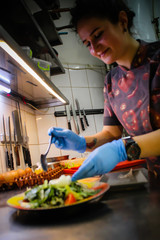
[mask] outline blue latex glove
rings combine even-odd
[[[51,134],[53,134],[52,143],[54,143],[56,147],[65,150],[73,150],[78,152],[81,153],[85,152],[86,148],[86,142],[85,138],[76,134],[70,130],[66,129],[58,128],[50,128],[48,131],[48,133],[51,137]]]
[[[107,143],[99,147],[92,152],[89,156],[83,163],[76,173],[72,176],[72,181],[75,181],[79,179],[84,178],[90,177],[103,174],[108,172],[112,170],[118,163],[127,159],[127,156],[124,144],[122,140],[120,138],[119,140],[115,140],[109,143]]]

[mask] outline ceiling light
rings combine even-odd
[[[10,93],[11,91],[10,86],[7,84],[1,81],[0,82],[0,91],[7,93]]]
[[[0,73],[0,79],[4,80],[6,83],[10,83],[10,80],[2,75]]]
[[[7,43],[2,40],[0,40],[0,47],[4,50],[17,62],[29,73],[44,87],[54,96],[58,98],[61,102],[66,103],[66,101],[62,98],[47,84],[45,82],[27,63],[20,57],[19,56]]]

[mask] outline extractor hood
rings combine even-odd
[[[21,48],[5,30],[1,25],[0,28],[0,80],[5,82],[11,89],[9,97],[13,98],[17,98],[21,100],[25,103],[27,103],[31,106],[38,108],[43,108],[47,107],[64,105],[69,103],[68,99],[62,94],[59,90],[51,81],[36,65],[26,54]],[[5,81],[4,78],[8,80],[8,82]]]

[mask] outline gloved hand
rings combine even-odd
[[[84,178],[90,177],[103,174],[108,172],[112,170],[118,163],[127,159],[127,156],[124,144],[121,138],[120,140],[115,140],[109,143],[107,143],[99,147],[92,152],[89,156],[83,163],[76,173],[72,176],[72,181],[75,181],[79,179]]]
[[[53,134],[52,143],[54,143],[56,147],[65,150],[73,150],[78,152],[81,153],[85,152],[86,148],[86,141],[84,137],[82,136],[80,136],[71,131],[71,130],[59,128],[50,128],[48,131],[48,133],[51,137],[51,134]]]

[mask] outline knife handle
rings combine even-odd
[[[10,163],[8,151],[7,149],[5,152],[5,159],[7,168],[8,168],[12,167],[10,165]]]
[[[26,165],[27,163],[30,168],[32,166],[30,153],[28,149],[26,147],[22,146],[24,159]]]
[[[15,169],[14,168],[13,155],[11,151],[10,154],[10,160],[11,170]]]
[[[70,121],[69,123],[68,121],[68,129],[72,130],[71,125]]]
[[[80,118],[82,130],[84,131],[85,129],[84,125],[83,118]]]
[[[26,151],[24,146],[22,146],[23,157],[24,159],[25,164],[28,164],[26,157]]]
[[[20,166],[20,162],[19,151],[19,147],[16,145],[15,144],[14,150],[16,161],[16,165],[19,166]]]
[[[87,126],[89,126],[89,125],[86,115],[84,115],[84,118]]]
[[[26,156],[29,168],[30,167],[32,167],[31,157],[30,152],[28,148],[26,148]]]

